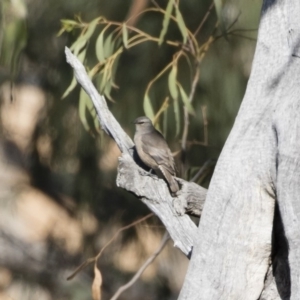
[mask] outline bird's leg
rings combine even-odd
[[[144,176],[148,176],[156,180],[157,180],[159,179],[156,174],[154,174],[152,173],[153,169],[151,169],[148,171],[142,170],[140,169],[139,171],[140,175]]]

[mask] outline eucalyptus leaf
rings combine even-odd
[[[175,7],[176,14],[176,18],[178,25],[178,26],[183,37],[183,43],[185,44],[187,41],[188,35],[188,31],[183,18],[181,13],[177,5]]]
[[[177,75],[177,65],[175,64],[174,63],[168,77],[168,85],[170,93],[173,99],[176,100],[178,97],[177,81],[176,79]]]
[[[113,40],[113,34],[109,34],[107,38],[105,40],[103,49],[104,53],[104,55],[105,59],[109,57],[113,52],[114,48],[114,44],[115,42]]]
[[[111,67],[107,64],[105,64],[104,68],[102,72],[103,72],[102,80],[100,84],[100,93],[103,94],[105,86],[110,78],[109,74],[110,72],[109,68]]]
[[[195,111],[190,101],[189,100],[189,99],[182,86],[180,84],[178,85],[181,97],[182,100],[184,105],[188,111],[191,115],[195,115]]]
[[[174,111],[176,126],[176,136],[178,136],[180,131],[181,124],[180,117],[180,107],[178,98],[174,98]]]
[[[102,30],[99,35],[96,41],[95,47],[96,53],[97,58],[100,63],[104,62],[105,60],[104,43],[104,30]]]
[[[147,92],[144,97],[144,101],[143,105],[144,111],[146,116],[152,120],[154,117],[155,116],[151,101],[149,96]]]
[[[81,88],[79,98],[79,117],[86,131],[89,131],[90,129],[90,125],[89,125],[86,117],[86,113],[87,103],[89,100],[89,98],[85,91]]]
[[[74,53],[76,56],[80,51],[86,44],[93,34],[98,23],[101,18],[102,17],[99,17],[90,22],[85,31],[71,46],[70,48]]]
[[[164,17],[163,23],[162,25],[162,29],[160,33],[159,40],[158,44],[161,45],[163,43],[169,24],[173,8],[175,0],[169,0]]]
[[[77,85],[77,81],[74,75],[73,76],[72,80],[69,86],[64,93],[62,97],[62,99],[63,99],[69,95],[73,90],[76,86]],[[84,61],[86,54],[86,49],[85,49],[79,54],[78,54],[77,58],[82,62]]]
[[[122,28],[122,35],[123,43],[125,48],[128,48],[128,32],[127,27],[125,23],[123,23]]]
[[[113,102],[114,102],[111,96],[111,93],[112,85],[111,81],[108,81],[105,86],[104,88],[104,92],[103,92],[107,99],[108,99]]]
[[[112,85],[114,88],[118,88],[118,87],[114,82],[115,77],[119,61],[120,55],[116,55],[118,56],[115,56],[113,62],[112,61],[111,71]]]
[[[165,111],[164,109],[163,116],[163,134],[165,138],[167,138],[168,128],[168,110],[169,112],[168,108],[170,107],[167,107]]]

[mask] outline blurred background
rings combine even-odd
[[[62,99],[73,77],[73,72],[65,60],[64,47],[72,45],[78,38],[80,30],[66,31],[57,36],[62,27],[61,20],[79,18],[87,23],[100,16],[112,21],[123,22],[131,17],[130,25],[158,37],[161,31],[164,16],[151,11],[134,18],[138,13],[149,7],[166,8],[168,0],[74,0],[70,1],[50,0],[1,0],[0,7],[0,230],[0,299],[33,300],[92,299],[91,288],[94,276],[93,265],[86,266],[71,281],[66,279],[80,264],[90,257],[94,257],[119,229],[149,214],[149,209],[134,196],[116,186],[116,169],[120,153],[114,141],[97,130],[87,130],[80,117],[80,87],[76,87]],[[198,184],[208,187],[215,163],[232,127],[246,88],[255,49],[261,4],[261,0],[223,0],[222,19],[218,19],[213,2],[205,0],[175,1],[179,7],[186,26],[191,32],[195,32],[205,17],[205,21],[196,36],[198,43],[203,44],[213,35],[217,37],[206,52],[199,66],[199,79],[196,83],[193,101],[194,115],[189,115],[189,126],[184,157],[181,149],[184,119],[183,108],[175,117],[172,101],[156,123],[162,128],[170,147],[175,154],[181,177],[189,181],[203,165],[207,167],[197,178]],[[146,42],[122,52],[116,69],[115,82],[118,88],[112,89],[108,105],[114,115],[128,134],[133,137],[134,132],[133,119],[145,114],[143,106],[145,91],[150,81],[173,59],[174,49],[164,43],[160,46],[152,42]],[[158,218],[153,216],[139,224],[121,232],[106,249],[98,261],[98,267],[102,276],[101,294],[103,299],[110,299],[118,288],[130,280],[141,266],[158,248],[165,230]],[[169,241],[163,250],[132,287],[124,292],[118,299],[177,299],[188,264],[187,258]],[[166,75],[151,88],[151,99],[154,111],[158,111],[165,99],[168,80]],[[90,39],[84,64],[90,66],[95,64],[95,42],[101,30],[99,26]],[[178,80],[189,87],[193,79],[188,68],[181,64],[177,71]],[[183,40],[178,27],[169,25],[166,38],[175,41]],[[224,34],[224,28],[237,29],[233,34]],[[93,118],[87,113],[85,121],[92,125]]]

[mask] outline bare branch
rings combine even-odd
[[[209,16],[214,6],[214,2],[213,0],[205,15],[198,27],[194,33],[194,37],[195,36],[200,32],[202,28]]]
[[[71,280],[72,279],[82,270],[87,266],[92,263],[98,264],[96,263],[104,251],[117,237],[121,232],[135,226],[140,223],[144,221],[153,216],[153,213],[151,213],[141,218],[117,230],[117,231],[112,237],[101,249],[96,256],[92,257],[88,259],[75,269],[75,270],[72,274],[67,277],[67,280]]]
[[[170,195],[169,190],[164,180],[157,178],[159,177],[148,176],[148,173],[141,169],[127,154],[123,154],[119,159],[119,164],[117,181],[117,185],[137,195],[161,220],[166,227],[171,237],[174,241],[174,245],[189,256],[193,246],[193,243],[197,230],[196,226],[185,213],[187,206],[187,202],[190,197],[188,193],[189,190],[194,191],[192,184],[181,179],[177,179],[181,185],[181,189],[178,193],[176,198],[174,198]],[[197,185],[199,193],[205,198],[207,190]],[[176,207],[173,207],[174,203],[176,203]],[[195,197],[199,198],[197,193]]]
[[[130,137],[124,131],[109,110],[104,97],[99,95],[81,63],[71,52],[67,47],[65,51],[68,62],[74,69],[76,79],[90,97],[96,109],[99,121],[104,131],[114,139],[123,154],[119,161],[119,171],[117,181],[118,186],[122,187],[138,196],[161,220],[165,226],[174,242],[174,245],[180,249],[185,255],[190,256],[197,230],[196,226],[187,215],[183,215],[188,206],[188,199],[194,199],[199,198],[201,208],[197,211],[202,211],[202,207],[206,196],[206,189],[197,186],[198,190],[196,192],[194,184],[178,179],[182,187],[176,198],[172,197],[166,184],[162,179],[159,179],[155,176],[151,176],[138,166],[134,159],[136,158],[134,149],[134,145]],[[189,190],[189,186],[191,190],[195,197],[191,197]],[[175,200],[177,207],[172,207]]]
[[[116,300],[122,293],[133,285],[140,277],[146,269],[155,259],[162,251],[170,238],[169,234],[166,232],[163,237],[161,243],[159,247],[145,262],[136,273],[130,281],[126,284],[120,287],[110,300]]]

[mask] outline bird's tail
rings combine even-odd
[[[172,175],[166,170],[162,167],[159,168],[167,182],[168,182],[169,188],[173,196],[174,195],[179,191],[179,185],[178,183]]]

